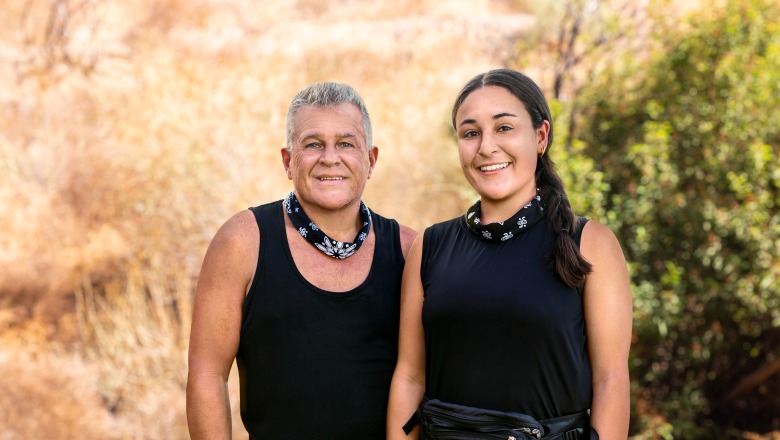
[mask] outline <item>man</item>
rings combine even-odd
[[[231,437],[231,416],[226,383],[234,357],[237,361],[241,386],[241,416],[251,439],[311,438],[365,439],[384,438],[386,403],[397,354],[400,282],[405,256],[416,233],[368,210],[360,198],[378,158],[378,148],[372,145],[371,123],[364,102],[350,86],[334,83],[316,83],[301,91],[294,99],[287,114],[287,146],[281,150],[283,163],[294,190],[283,200],[242,211],[231,218],[218,230],[205,256],[196,291],[190,344],[187,408],[189,430],[193,439],[222,439]]]

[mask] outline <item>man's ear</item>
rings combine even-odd
[[[281,150],[281,154],[283,163],[287,176],[288,180],[292,180],[292,176],[290,168],[291,155],[290,151],[286,148],[282,148]]]
[[[377,146],[373,146],[369,151],[369,167],[368,178],[370,179],[374,166],[375,166],[378,159],[378,152],[379,150]]]

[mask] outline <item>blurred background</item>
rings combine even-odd
[[[479,72],[506,66],[526,72],[543,87],[555,114],[555,143],[550,149],[576,212],[607,224],[618,235],[630,266],[635,301],[632,359],[632,439],[779,439],[780,431],[780,167],[780,1],[752,0],[676,2],[661,0],[450,0],[186,0],[4,0],[0,9],[0,395],[0,439],[187,439],[185,408],[186,357],[193,292],[205,248],[218,227],[236,211],[281,198],[291,189],[281,163],[286,109],[295,92],[312,82],[327,80],[351,83],[367,101],[381,155],[364,197],[371,208],[417,229],[459,215],[477,198],[460,174],[448,113],[461,86]],[[237,374],[230,379],[236,438],[245,436],[238,414]]]

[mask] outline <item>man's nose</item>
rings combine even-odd
[[[340,162],[340,158],[337,149],[335,145],[329,144],[324,147],[322,153],[320,157],[320,163],[330,166],[336,164]]]

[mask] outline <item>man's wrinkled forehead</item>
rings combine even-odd
[[[360,110],[352,104],[341,104],[336,106],[309,106],[301,107],[296,113],[293,120],[293,137],[299,139],[303,137],[321,137],[327,135],[335,135],[339,137],[353,137],[365,141],[366,135]]]

